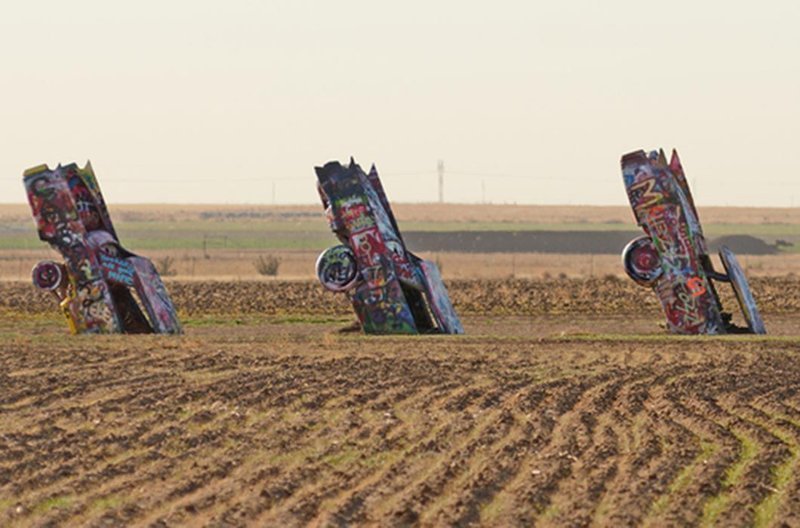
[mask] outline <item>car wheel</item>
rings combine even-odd
[[[631,241],[624,249],[622,255],[624,269],[630,278],[634,280],[637,284],[650,287],[662,275],[663,271],[659,254],[651,239],[647,236],[642,236]]]
[[[327,289],[334,292],[341,292],[346,291],[354,287],[358,278],[358,270],[355,256],[352,250],[348,247],[344,245],[338,245],[325,250],[318,258],[316,264],[316,270],[317,276],[321,284]]]
[[[48,260],[46,261],[41,261],[35,265],[32,271],[32,278],[34,286],[40,289],[48,291],[55,291],[61,286],[64,279],[64,271],[62,265],[53,261]]]

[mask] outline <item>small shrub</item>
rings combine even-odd
[[[260,275],[271,276],[277,276],[281,258],[273,255],[260,255],[254,262],[254,266]]]
[[[173,276],[177,275],[177,271],[174,266],[174,259],[170,256],[166,256],[156,260],[156,268],[158,272],[162,277],[166,277]]]

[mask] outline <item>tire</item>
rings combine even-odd
[[[53,261],[48,260],[38,262],[32,270],[32,279],[34,286],[42,290],[49,291],[54,291],[60,288],[64,280],[64,269],[62,265]]]
[[[354,287],[358,280],[358,269],[356,259],[354,253],[348,246],[342,245],[338,245],[330,248],[321,253],[316,262],[316,270],[317,278],[323,286],[330,291],[337,292],[344,292]]]
[[[641,236],[631,241],[624,249],[622,255],[623,265],[626,272],[630,278],[640,285],[648,287],[652,287],[654,284],[663,273],[660,256],[651,239],[647,236]]]

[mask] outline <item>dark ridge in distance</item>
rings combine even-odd
[[[571,254],[620,254],[627,243],[634,238],[641,235],[641,231],[453,231],[443,232],[409,231],[403,233],[403,237],[411,251],[486,253],[548,253]],[[778,248],[758,238],[747,235],[723,236],[710,242],[711,249],[715,251],[723,244],[731,248],[734,252],[744,255],[763,255],[778,254]]]

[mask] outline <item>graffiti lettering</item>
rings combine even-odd
[[[338,238],[350,248],[354,257],[360,279],[351,295],[353,306],[366,333],[412,333],[435,330],[445,333],[462,333],[463,329],[449,304],[444,286],[438,283],[436,299],[431,301],[427,289],[433,287],[426,282],[437,279],[428,279],[420,270],[419,259],[408,252],[404,245],[376,171],[372,170],[368,177],[354,161],[348,167],[334,161],[316,169],[323,208],[332,203],[328,223]],[[444,320],[432,324],[432,311]],[[318,266],[318,275],[325,286],[327,277],[320,276]],[[435,302],[441,302],[441,307],[430,306]]]
[[[135,321],[137,328],[166,333],[180,333],[181,329],[173,306],[151,262],[126,252],[118,254],[98,248],[97,237],[108,239],[115,249],[119,244],[90,164],[83,169],[72,164],[52,170],[43,165],[25,172],[24,180],[29,201],[42,240],[46,241],[63,256],[67,279],[61,291],[56,292],[72,333],[137,331],[126,327],[124,321]],[[152,317],[150,322],[145,320],[129,291],[117,286],[135,287],[141,304]],[[140,277],[134,263],[137,258],[147,263],[141,266],[144,277]],[[113,293],[106,280],[115,285]]]
[[[107,279],[113,282],[120,283],[130,286],[134,285],[134,269],[126,260],[116,257],[110,256],[101,252],[100,255],[100,263]]]
[[[631,186],[629,191],[633,194],[642,191],[638,196],[639,198],[636,208],[639,209],[645,209],[657,205],[663,201],[663,193],[654,190],[656,186],[657,182],[655,178],[651,177]]]

